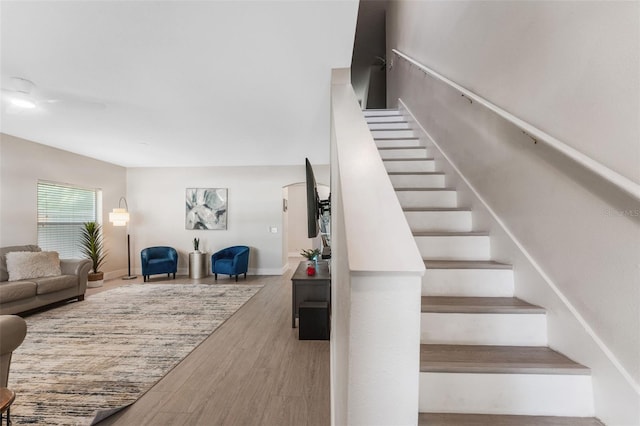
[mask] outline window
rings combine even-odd
[[[58,252],[61,258],[78,258],[83,257],[79,245],[81,232],[83,228],[83,223],[97,220],[97,200],[99,191],[95,189],[89,189],[60,184],[45,182],[38,182],[37,198],[38,222],[38,245],[44,250]]]

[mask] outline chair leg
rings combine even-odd
[[[245,281],[246,280],[247,274],[245,271],[244,276]]]
[[[238,282],[238,278],[239,274],[236,274],[235,279],[236,282]]]
[[[175,279],[176,273],[174,271],[173,276],[174,281]]]
[[[214,273],[214,277],[216,278],[214,278],[217,282],[217,273]]]

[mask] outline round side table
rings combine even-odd
[[[190,252],[189,255],[189,279],[199,279],[207,277],[207,258],[206,260],[207,252]]]

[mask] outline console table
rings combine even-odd
[[[292,328],[296,328],[296,319],[298,316],[298,309],[301,302],[308,301],[322,301],[329,302],[330,307],[330,298],[331,292],[330,285],[331,279],[328,262],[324,261],[319,261],[315,276],[307,276],[306,270],[308,261],[301,261],[292,277]]]

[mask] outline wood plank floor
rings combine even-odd
[[[178,365],[130,407],[102,421],[99,425],[252,425],[330,425],[329,341],[301,341],[297,339],[297,329],[291,329],[291,274],[295,268],[290,268],[284,276],[248,276],[246,281],[240,278],[239,284],[264,284],[265,287]],[[98,289],[89,289],[88,295],[128,282],[116,280]],[[190,282],[185,276],[165,282],[172,284]],[[236,283],[228,278],[219,278],[218,283]],[[214,285],[213,277],[197,281]],[[153,283],[165,280],[152,279]]]

